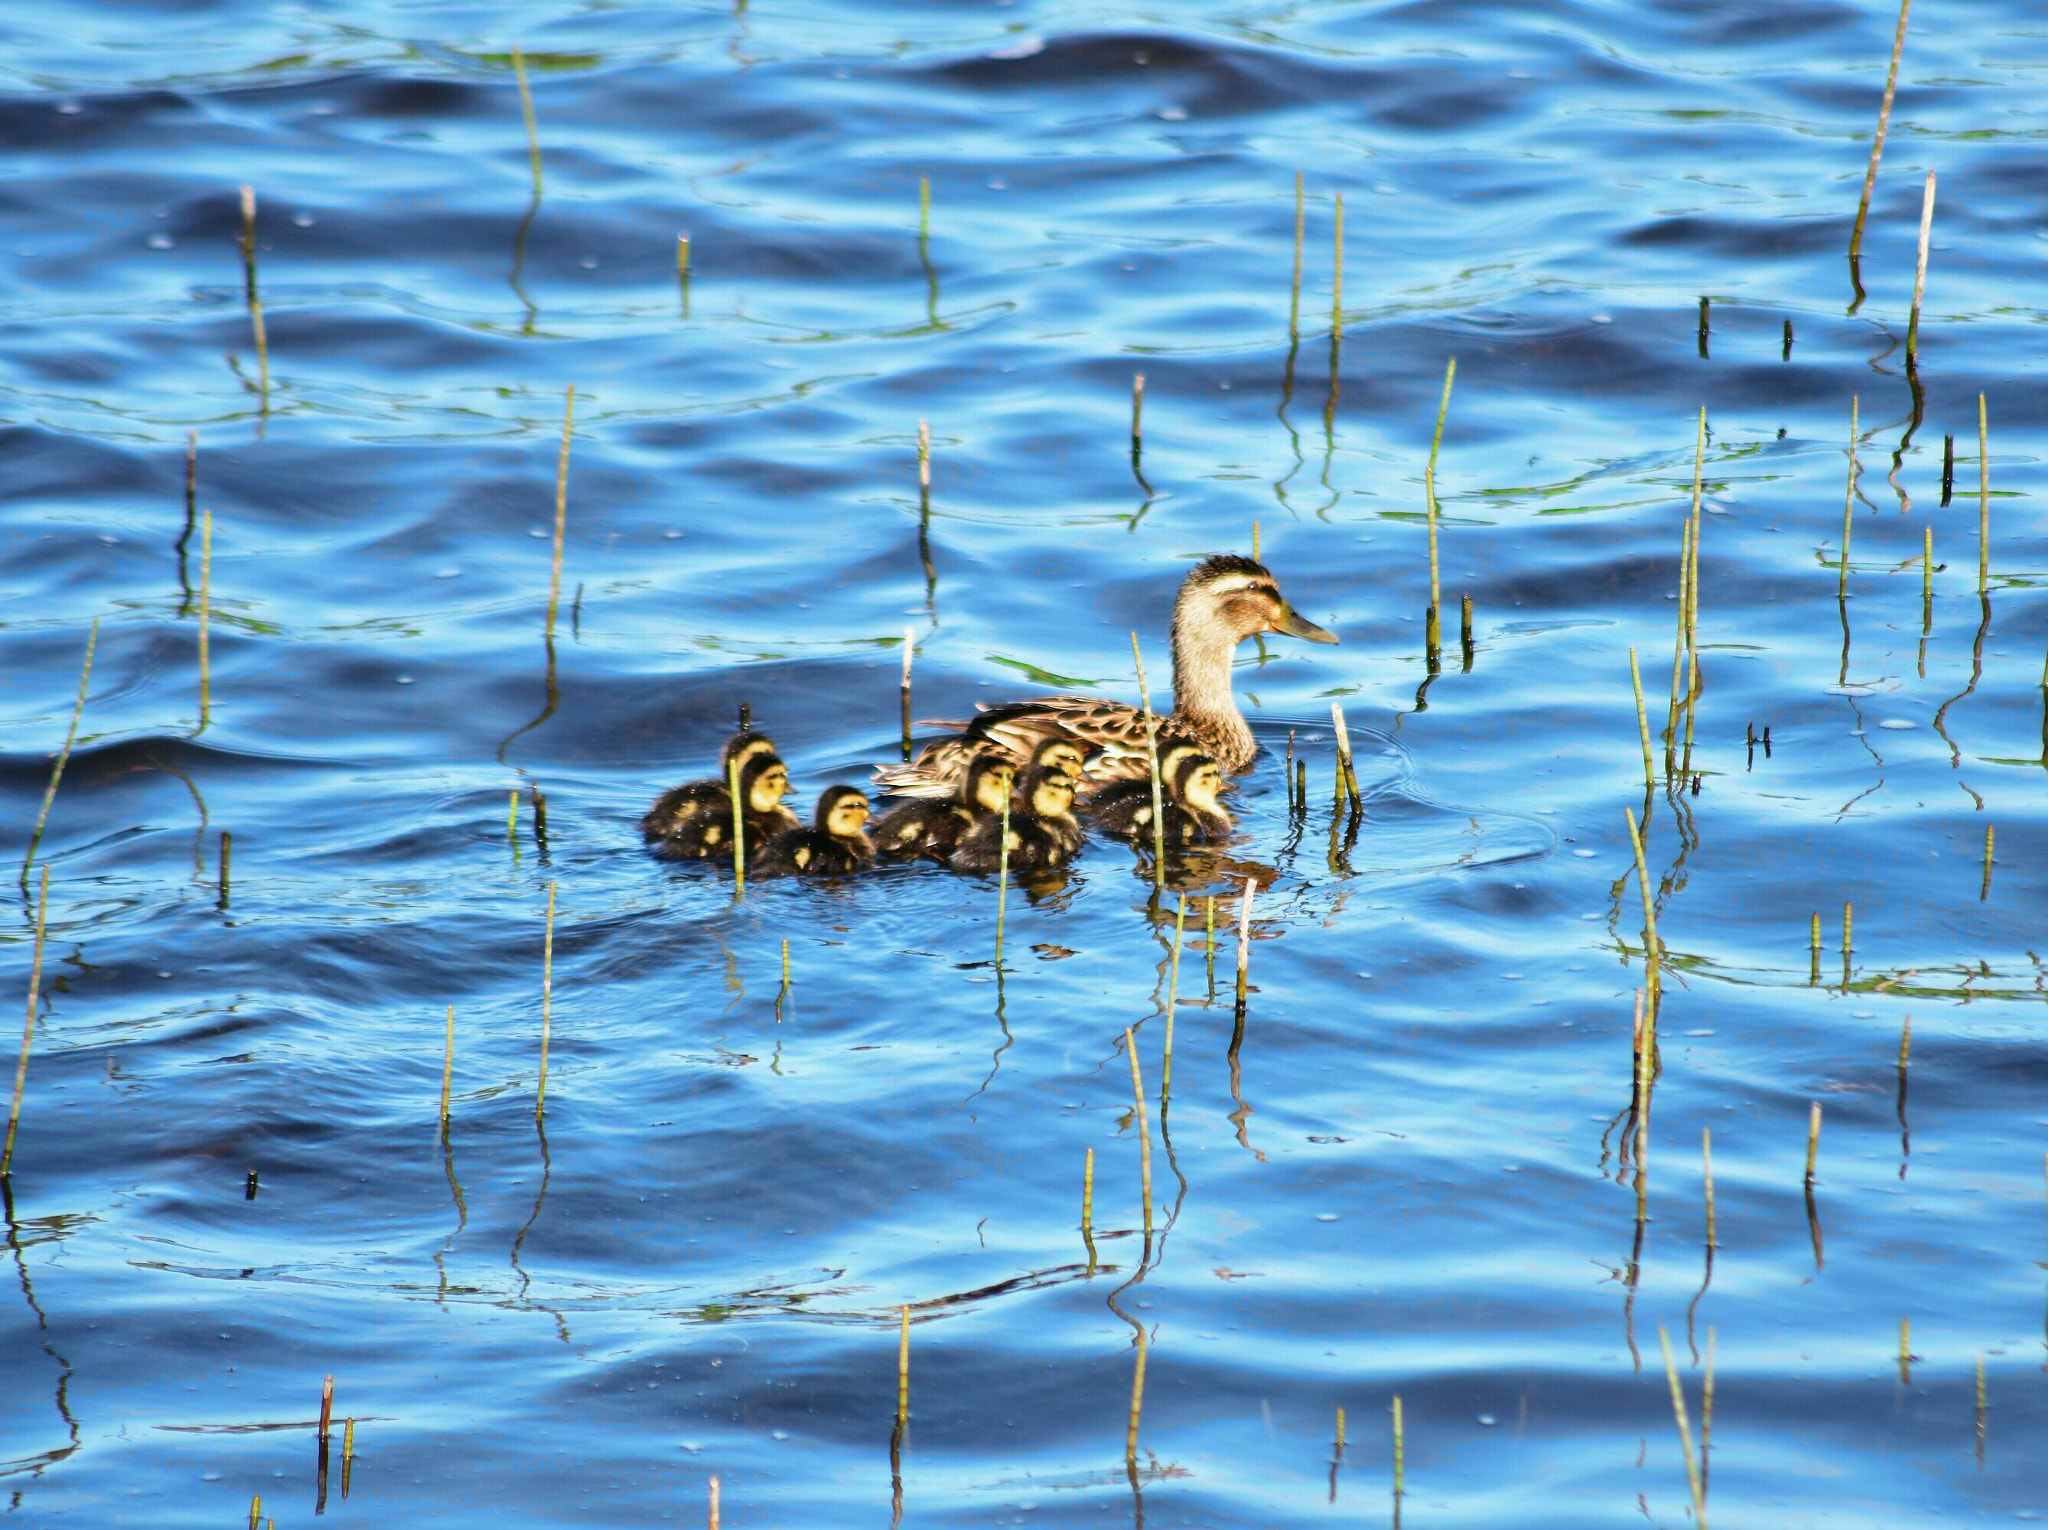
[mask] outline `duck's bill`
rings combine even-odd
[[[1272,630],[1312,642],[1335,645],[1340,641],[1334,634],[1304,619],[1290,607],[1284,607],[1274,621]]]

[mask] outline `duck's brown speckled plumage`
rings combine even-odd
[[[1280,595],[1271,573],[1261,564],[1236,555],[1221,555],[1205,560],[1186,576],[1176,600],[1172,628],[1175,709],[1157,720],[1161,746],[1180,740],[1196,745],[1230,775],[1247,768],[1258,747],[1232,695],[1231,668],[1236,645],[1256,632],[1279,632],[1332,644],[1336,637],[1298,616]],[[1109,783],[1149,774],[1143,710],[1124,702],[1084,696],[1050,696],[987,708],[953,736],[929,744],[913,763],[880,768],[875,779],[897,794],[918,797],[952,797],[973,758],[994,753],[1024,768],[1036,748],[1048,738],[1066,737],[1091,752],[1081,784],[1084,793]]]

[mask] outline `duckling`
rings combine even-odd
[[[880,857],[891,860],[908,860],[927,855],[945,861],[962,836],[983,816],[999,816],[1008,790],[1009,765],[991,754],[971,762],[958,800],[950,802],[919,798],[906,799],[883,815],[871,833]],[[1080,753],[1067,746],[1078,762]]]
[[[743,821],[748,844],[761,844],[781,833],[800,828],[799,820],[780,802],[790,791],[786,765],[774,753],[751,753],[739,768]],[[730,858],[733,827],[731,796],[721,788],[714,803],[707,794],[694,811],[680,819],[672,830],[653,841],[653,852],[663,859]]]
[[[1192,745],[1176,745],[1161,755],[1161,822],[1165,844],[1179,846],[1227,837],[1235,823],[1217,799],[1225,785],[1217,763]],[[1143,846],[1153,842],[1153,808],[1149,778],[1116,783],[1096,795],[1089,804],[1090,823],[1103,832],[1123,836]]]
[[[874,859],[875,847],[863,829],[871,807],[865,793],[856,787],[837,785],[825,789],[817,803],[814,827],[789,829],[769,840],[756,855],[749,869],[751,875],[768,876],[796,874],[829,875],[856,872]]]
[[[718,777],[679,785],[664,793],[640,820],[640,829],[648,842],[666,840],[678,835],[689,821],[706,815],[724,820],[728,834],[731,820],[730,771],[736,765],[743,767],[747,761],[759,755],[774,755],[774,744],[765,736],[744,727],[726,742],[721,752]]]
[[[1073,780],[1055,766],[1041,766],[1028,773],[1013,796],[1009,814],[1007,863],[1010,871],[1025,872],[1056,868],[1066,863],[1083,840],[1081,827],[1072,814],[1075,789]],[[981,873],[998,871],[1003,864],[1004,834],[1000,816],[980,817],[953,852],[949,864],[957,870]]]
[[[1231,660],[1240,641],[1256,633],[1277,632],[1319,643],[1336,644],[1336,636],[1301,617],[1282,597],[1272,573],[1260,563],[1240,556],[1220,555],[1205,560],[1185,576],[1175,602],[1170,638],[1174,665],[1173,712],[1157,720],[1161,743],[1181,739],[1197,744],[1227,775],[1243,771],[1259,748],[1233,698]],[[954,735],[928,745],[915,762],[879,768],[875,777],[900,795],[952,798],[971,758],[993,752],[1022,767],[1040,740],[1058,735],[1091,750],[1082,790],[1149,774],[1142,710],[1125,702],[1082,696],[1051,696],[1007,704],[987,710]]]

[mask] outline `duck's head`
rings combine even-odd
[[[1040,741],[1032,752],[1028,768],[1035,769],[1049,767],[1061,771],[1072,781],[1078,781],[1084,771],[1085,755],[1081,746],[1066,736],[1057,734]]]
[[[741,767],[741,795],[749,811],[759,814],[772,813],[791,789],[785,763],[771,752],[752,754]]]
[[[977,809],[999,815],[1009,794],[1013,769],[1009,760],[1000,755],[977,755],[970,763],[961,794],[961,802],[971,810]]]
[[[1032,814],[1041,818],[1062,818],[1070,815],[1075,795],[1075,782],[1064,771],[1053,767],[1040,767],[1027,774],[1020,790],[1022,801]]]
[[[1337,636],[1299,616],[1281,595],[1271,571],[1254,560],[1234,555],[1218,555],[1205,560],[1186,576],[1176,601],[1174,623],[1175,637],[1223,636],[1231,646],[1254,633],[1276,632],[1319,643],[1337,644]]]
[[[737,767],[744,767],[749,760],[759,755],[774,755],[776,746],[766,736],[748,729],[742,729],[731,737],[724,746],[721,755],[721,771],[725,772]]]
[[[869,800],[863,791],[853,786],[838,785],[829,788],[820,796],[816,811],[816,822],[818,827],[836,838],[853,838],[861,833],[870,811]]]
[[[1218,798],[1225,784],[1221,770],[1215,761],[1197,751],[1191,750],[1178,763],[1178,770],[1172,779],[1174,794],[1181,802],[1201,812],[1214,814],[1222,811]]]

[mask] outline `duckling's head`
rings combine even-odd
[[[749,811],[759,814],[772,813],[791,790],[786,765],[775,754],[769,752],[752,754],[741,767],[741,793]]]
[[[853,786],[838,785],[829,788],[820,796],[816,811],[816,822],[818,827],[836,838],[852,838],[860,835],[870,810],[869,800],[863,791]]]
[[[1276,632],[1326,644],[1338,643],[1336,636],[1299,616],[1284,600],[1270,571],[1254,560],[1234,555],[1218,555],[1205,560],[1186,576],[1176,601],[1173,630],[1176,641],[1221,638],[1231,646],[1254,633]]]
[[[1174,793],[1181,802],[1203,813],[1215,814],[1222,811],[1218,799],[1225,785],[1221,770],[1214,760],[1198,752],[1192,752],[1180,762],[1180,768],[1174,779]]]
[[[1085,756],[1081,747],[1066,736],[1056,734],[1040,741],[1034,749],[1029,762],[1029,768],[1053,767],[1066,775],[1070,781],[1078,781],[1084,770]]]
[[[1062,818],[1070,815],[1075,795],[1075,782],[1062,770],[1052,767],[1041,767],[1027,774],[1020,794],[1031,813],[1040,818]]]
[[[970,810],[977,809],[1000,815],[1009,792],[1013,769],[1011,762],[1003,756],[983,754],[971,760],[960,799]]]
[[[721,755],[721,774],[737,766],[742,767],[751,759],[758,755],[774,755],[776,746],[766,736],[748,729],[743,729],[732,736],[724,745]]]

